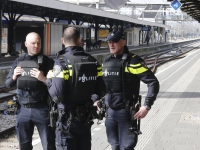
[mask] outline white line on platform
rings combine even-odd
[[[32,142],[33,147],[34,146],[40,143],[41,142],[40,138],[38,139],[37,139],[33,141]]]
[[[93,130],[94,130],[98,131],[102,129],[100,128],[94,128]]]
[[[193,52],[182,59],[181,59],[172,65],[171,65],[168,67],[159,72],[155,74],[156,76],[163,72],[171,67],[175,65],[181,61],[182,61],[194,53],[196,53],[200,51],[196,51],[194,52]]]
[[[197,53],[199,51],[194,51],[196,52],[193,52],[182,59],[179,60],[173,64],[164,69],[159,72],[155,74],[156,76],[160,74],[161,73],[162,73],[168,69],[172,67],[178,63],[182,61],[194,53]],[[146,84],[141,81],[140,83],[141,85],[144,84]],[[190,58],[190,62],[195,56],[196,58],[196,55],[191,59]],[[180,68],[177,70],[176,70],[177,72]],[[186,65],[188,63],[187,61]],[[160,84],[162,84],[161,81]],[[170,77],[169,75],[168,78]],[[167,78],[164,80],[165,81]],[[182,67],[181,66],[181,68],[182,68]],[[175,73],[175,72],[174,71],[174,73]],[[171,73],[171,75],[172,75],[172,74]],[[162,80],[162,82],[163,82],[163,81]]]
[[[165,81],[170,78],[170,77],[176,73],[186,65],[196,57],[200,55],[196,55],[189,60],[189,61],[184,64],[180,65],[182,66],[177,69],[172,73],[160,82],[160,85]]]

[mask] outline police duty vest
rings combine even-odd
[[[125,55],[122,56],[122,59],[112,59],[111,56],[107,57],[104,62],[103,65],[102,69],[103,73],[103,77],[106,87],[107,92],[112,92],[121,93],[125,90],[122,88],[130,88],[127,86],[131,85],[128,83],[127,85],[127,81],[125,77],[124,78],[124,73],[125,67],[127,64],[130,58],[133,54],[127,54],[126,57]],[[125,58],[123,58],[124,56],[125,56]]]
[[[18,77],[17,82],[17,87],[18,89],[27,90],[36,90],[41,89],[42,86],[43,88],[43,83],[37,79],[31,76],[30,74],[30,70],[34,68],[40,69],[39,68],[40,66],[43,62],[43,56],[41,55],[38,56],[38,60],[37,61],[31,60],[25,60],[26,55],[22,56],[21,55],[18,59],[18,63],[17,66],[21,67],[23,69],[23,73],[22,71],[21,76]]]
[[[85,53],[82,53],[86,56],[81,56],[81,53],[74,53],[76,54],[68,54],[62,55],[62,57],[65,61],[68,69],[70,73],[69,84],[69,90],[68,88],[66,92],[67,94],[66,99],[70,101],[72,103],[77,104],[92,100],[91,99],[91,95],[95,93],[95,90],[97,78],[97,63],[95,59],[91,56]]]

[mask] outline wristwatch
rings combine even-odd
[[[148,111],[152,108],[147,105],[144,105]]]

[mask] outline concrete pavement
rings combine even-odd
[[[156,101],[152,108],[149,112],[146,118],[142,119],[141,124],[141,130],[143,134],[139,136],[139,139],[135,150],[198,150],[200,149],[200,84],[200,49],[192,52],[186,57],[165,68],[165,69],[161,71],[156,74],[160,83],[160,92]],[[111,150],[106,137],[104,124],[98,125],[94,124],[92,127],[92,150]],[[143,96],[143,101],[146,94],[147,89],[145,84],[141,84],[141,93]],[[34,150],[42,150],[40,143],[34,146]]]

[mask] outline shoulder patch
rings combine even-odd
[[[132,58],[136,56],[137,55],[132,55]]]
[[[136,64],[141,62],[141,58],[137,55],[134,55],[134,58],[132,55],[130,63],[132,64]]]
[[[61,66],[57,65],[56,64],[53,68],[53,75],[56,77],[62,70]]]

